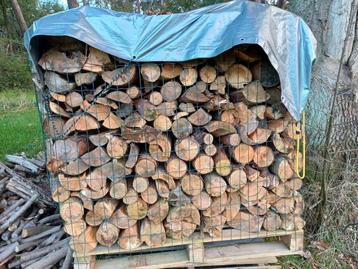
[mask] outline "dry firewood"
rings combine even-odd
[[[163,132],[167,131],[172,127],[172,123],[169,117],[163,115],[159,115],[154,121],[153,123],[153,127],[158,130]]]
[[[168,161],[169,158],[171,153],[171,144],[170,140],[167,136],[163,134],[159,134],[156,138],[156,139],[150,142],[149,143],[149,152],[152,158],[157,161],[160,162],[164,162]]]
[[[214,67],[207,65],[201,68],[199,73],[200,75],[200,79],[204,82],[209,84],[216,80],[216,69]]]
[[[300,230],[301,229],[305,226],[305,222],[299,215],[289,214],[284,214],[280,215],[282,221],[281,228],[288,231],[296,230]]]
[[[248,136],[253,143],[257,144],[261,144],[266,143],[271,134],[271,130],[266,129],[262,128],[257,128],[255,131]]]
[[[184,112],[190,113],[195,112],[196,109],[195,108],[193,104],[191,103],[180,103],[179,105],[179,109]]]
[[[200,104],[201,103],[205,103],[209,101],[210,99],[208,96],[198,90],[199,87],[196,85],[193,86],[185,90],[183,94],[181,95],[180,100],[181,102],[190,103],[196,103]],[[200,84],[199,85],[200,87]]]
[[[77,176],[67,176],[63,174],[59,174],[58,177],[60,183],[62,187],[69,191],[79,191],[87,186],[86,178],[86,174],[82,174]]]
[[[213,144],[208,144],[210,145],[204,145],[204,153],[207,155],[211,157],[216,155],[218,150],[217,151],[217,147]]]
[[[144,177],[149,177],[155,174],[157,167],[157,163],[150,155],[144,154],[139,157],[137,162],[135,166],[135,171],[137,175]]]
[[[161,93],[156,91],[154,91],[149,94],[149,102],[154,105],[156,106],[161,104],[163,101],[163,97]]]
[[[49,117],[51,118],[45,117],[42,123],[43,129],[47,136],[48,135],[49,137],[53,137],[62,136],[64,133],[64,124],[65,124],[64,120],[60,117],[51,117],[53,116]]]
[[[220,116],[220,120],[224,122],[230,123],[231,125],[235,126],[239,124],[239,120],[240,120],[237,109],[233,108],[234,109],[227,109],[223,111],[222,112]]]
[[[74,131],[86,131],[98,129],[100,128],[100,124],[99,123],[96,119],[89,115],[84,114],[82,115],[74,116],[67,121],[66,122],[63,128],[65,134],[67,135]]]
[[[142,241],[146,243],[148,246],[153,247],[162,246],[163,244],[166,240],[166,233],[164,227],[162,223],[157,224],[147,219],[144,219],[141,223],[140,232],[140,236]]]
[[[128,116],[124,121],[124,123],[126,127],[135,128],[142,128],[146,125],[146,121],[140,116],[140,114],[135,112]]]
[[[122,229],[127,229],[136,224],[138,220],[132,219],[131,220],[127,214],[126,208],[123,206],[121,207],[115,211],[109,220],[109,222],[116,226],[117,228]]]
[[[233,170],[230,175],[226,177],[226,179],[230,187],[236,190],[237,190],[243,187],[247,182],[247,177],[245,172],[242,168],[238,167],[234,167]]]
[[[106,219],[110,218],[114,212],[118,204],[118,200],[110,198],[103,198],[99,200],[94,204],[94,206],[93,211],[95,215],[99,217],[99,218]]]
[[[51,111],[55,114],[66,118],[70,118],[70,114],[64,110],[61,106],[55,103],[50,101],[49,103],[49,107]]]
[[[81,156],[88,151],[89,146],[87,141],[83,138],[72,137],[63,140],[61,139],[55,141],[49,148],[49,155],[48,153],[50,159],[53,159],[65,161],[69,161],[74,160]]]
[[[108,193],[109,189],[108,183],[105,187],[100,190],[96,191],[93,190],[87,187],[81,190],[80,193],[86,197],[92,199],[96,200],[101,198],[105,196]]]
[[[192,164],[196,171],[201,174],[207,174],[213,171],[214,167],[214,161],[211,157],[204,154],[200,154],[193,160]]]
[[[179,76],[182,70],[182,66],[180,64],[174,63],[165,63],[162,65],[162,69],[161,76],[164,80],[168,80],[173,79]]]
[[[172,118],[174,121],[179,119],[182,118],[186,117],[190,114],[187,112],[181,112],[183,111],[179,112]]]
[[[255,169],[249,165],[245,165],[244,170],[246,174],[248,180],[252,182],[253,181],[257,180],[260,176],[260,171],[259,171]]]
[[[88,211],[86,214],[85,219],[86,223],[91,226],[95,226],[94,227],[98,226],[102,223],[103,219],[95,214],[93,211]]]
[[[141,90],[136,86],[132,86],[130,87],[126,90],[127,95],[132,99],[132,100],[137,98],[141,97]]]
[[[206,188],[207,193],[211,195],[212,197],[216,197],[220,196],[226,191],[227,185],[226,181],[220,176],[214,173],[212,173],[204,176],[205,190]]]
[[[212,197],[211,200],[212,200],[211,203],[210,207],[209,207],[203,211],[202,212],[204,216],[209,217],[216,216],[220,214],[225,210],[228,198],[227,193],[225,192],[220,196],[216,197]]]
[[[170,193],[170,189],[168,183],[162,180],[155,180],[155,185],[159,196],[163,198],[168,198]]]
[[[111,112],[111,107],[105,105],[94,103],[96,104],[91,103],[93,104],[88,103],[86,100],[82,103],[81,108],[82,110],[87,112],[88,113],[92,116],[99,121],[103,121],[106,120],[109,116]]]
[[[185,161],[190,161],[194,159],[198,155],[200,150],[200,146],[198,142],[196,141],[194,137],[186,137],[184,138],[178,139],[175,143],[175,152],[177,156],[181,159]]]
[[[249,182],[243,187],[239,190],[241,199],[241,203],[248,207],[249,206],[257,204],[259,200],[260,200],[267,194],[267,190],[259,184],[256,182]]]
[[[176,188],[176,184],[173,177],[166,172],[160,167],[158,167],[156,172],[152,177],[152,179],[156,180],[160,180],[163,181],[168,184],[169,189],[171,190]]]
[[[168,81],[170,82],[166,82],[161,88],[160,92],[163,98],[163,100],[168,101],[168,102],[177,100],[180,96],[182,91],[182,87],[179,82],[173,81]]]
[[[268,128],[274,132],[277,133],[281,133],[287,128],[288,124],[288,122],[283,119],[279,118],[281,119],[274,119],[269,121],[268,124]]]
[[[48,70],[53,71],[60,73],[75,73],[80,72],[87,58],[79,51],[71,52],[71,55],[69,56],[65,53],[59,51],[55,49],[51,49],[43,54],[38,63],[44,70]]]
[[[146,190],[139,194],[144,202],[150,205],[154,204],[158,199],[158,194],[156,188],[154,184],[150,184],[147,188]]]
[[[226,72],[229,68],[229,67],[235,63],[235,55],[232,53],[234,52],[230,50],[220,54],[219,56],[215,57],[216,66],[219,72]]]
[[[212,117],[211,115],[207,113],[204,109],[200,108],[194,113],[189,116],[188,119],[190,122],[191,123],[196,126],[203,126],[207,124],[211,121]]]
[[[241,141],[239,134],[235,133],[234,134],[230,134],[228,135],[222,136],[219,138],[219,142],[225,145],[233,146],[234,147],[239,145]]]
[[[204,128],[215,137],[218,137],[230,134],[236,133],[236,128],[232,125],[226,122],[220,121],[211,121],[206,125],[205,124]]]
[[[26,238],[21,240],[22,243],[32,242],[39,239],[43,238],[47,236],[52,235],[57,232],[59,232],[63,233],[62,228],[60,225],[51,228],[40,233]],[[53,242],[54,241],[50,242],[53,243]]]
[[[279,133],[274,133],[272,136],[272,141],[275,147],[279,152],[287,154],[288,153],[294,149],[294,147],[293,140],[289,138],[285,137],[281,137]]]
[[[254,205],[248,206],[246,206],[246,208],[250,213],[254,215],[258,215],[262,216],[266,215],[268,211],[271,206],[267,201],[268,200],[263,199],[259,201],[258,202],[258,203]]]
[[[224,95],[226,92],[226,83],[225,76],[218,76],[210,85],[210,91],[213,91],[218,93],[222,95]]]
[[[78,220],[71,222],[65,222],[64,227],[64,231],[68,234],[72,236],[78,236],[85,231],[86,227],[86,223],[85,221],[81,219],[82,220]]]
[[[87,226],[86,231],[77,237],[72,237],[70,241],[70,247],[75,251],[78,253],[86,253],[95,249],[98,243],[96,239],[96,235],[97,227]]]
[[[174,207],[170,208],[168,216],[167,215],[165,226],[167,235],[174,239],[179,239],[188,238],[195,230],[198,224],[200,226],[200,214],[197,208],[191,204],[187,204],[179,207]]]
[[[250,83],[243,88],[242,92],[246,100],[252,103],[256,104],[266,102],[270,97],[270,96],[263,88],[260,82],[260,81],[257,81],[257,80]]]
[[[229,226],[235,229],[238,229],[243,232],[259,232],[261,229],[263,222],[263,218],[244,212],[239,212],[232,220],[227,222]]]
[[[147,214],[148,210],[148,204],[145,202],[140,198],[138,198],[138,200],[134,203],[131,204],[127,206],[127,212],[129,219],[135,220],[139,220],[145,218]]]
[[[251,69],[253,75],[253,79],[261,81],[264,87],[273,87],[279,84],[280,80],[279,76],[277,72],[268,59],[264,60],[258,61],[252,65],[250,69]]]
[[[145,177],[135,176],[132,184],[133,188],[137,193],[141,193],[145,191],[148,187],[149,186],[149,182],[148,178]]]
[[[107,154],[105,150],[101,147],[96,147],[95,149],[81,156],[81,160],[90,166],[98,167],[103,165],[110,161],[110,157]],[[112,147],[112,152],[110,153],[113,153],[113,149]],[[113,143],[112,146],[113,148]]]
[[[59,102],[65,102],[66,98],[66,95],[57,93],[55,92],[49,92],[50,96],[54,99]]]
[[[51,198],[56,202],[63,202],[67,200],[70,196],[70,191],[69,191],[63,187],[59,185],[52,191]]]
[[[0,216],[0,222],[1,224],[5,223],[8,218],[14,211],[15,210],[20,207],[25,203],[25,199],[21,198],[19,199],[11,205],[6,208],[7,209],[3,211]]]
[[[123,203],[127,205],[133,204],[134,203],[138,201],[139,196],[137,192],[131,187],[129,187],[125,195],[122,199]]]
[[[48,88],[50,92],[63,93],[69,92],[69,91],[73,90],[76,86],[77,85],[73,82],[70,82],[58,74],[54,72],[46,71],[44,75],[44,77],[45,83]]]
[[[117,136],[111,136],[109,139],[109,140],[106,147],[107,148],[107,152],[110,157],[119,159],[123,157],[126,153],[128,146],[128,145],[124,140]]]
[[[171,157],[166,164],[166,169],[167,173],[175,179],[178,179],[183,177],[186,173],[188,169],[186,162],[185,162],[182,160],[175,157]]]
[[[80,175],[89,169],[89,166],[84,162],[80,159],[76,159],[76,160],[71,161],[60,168],[60,171],[67,175],[74,176]]]
[[[168,102],[164,102],[157,106],[156,109],[155,109],[158,114],[170,117],[175,115],[177,110],[177,101],[172,101]]]
[[[194,68],[184,68],[180,73],[179,78],[182,85],[186,86],[190,86],[194,84],[197,80],[198,74],[196,69]]]
[[[240,196],[239,192],[231,192],[227,194],[228,196],[228,198],[224,212],[222,214],[225,218],[227,221],[231,221],[239,214],[240,208]]]
[[[271,148],[266,146],[258,146],[254,151],[253,162],[258,166],[256,167],[262,168],[270,166],[274,161],[275,159],[273,152]]]
[[[111,197],[117,199],[122,199],[126,194],[128,190],[127,187],[127,181],[124,179],[118,179],[112,182],[111,183],[109,192]]]
[[[138,159],[139,153],[139,147],[134,143],[130,143],[129,148],[129,152],[128,157],[125,163],[125,167],[131,168],[135,168],[134,167]]]
[[[157,107],[150,103],[148,100],[144,99],[143,99],[136,100],[135,105],[135,106],[140,115],[147,121],[151,121],[155,120],[158,115]]]
[[[82,69],[86,71],[89,71],[97,73],[102,73],[104,70],[104,66],[111,63],[109,56],[105,53],[101,51],[91,47],[89,49],[89,54],[85,63]]]
[[[126,92],[120,91],[114,91],[112,92],[108,93],[106,97],[111,100],[125,104],[130,104],[132,101],[128,94]]]
[[[293,177],[294,173],[288,160],[282,156],[276,156],[276,157],[271,167],[270,167],[272,172],[276,175],[284,182],[289,179]]]
[[[250,70],[246,67],[244,65],[238,64],[234,64],[229,67],[229,68],[225,73],[225,77],[227,82],[229,83],[232,88],[239,89],[244,87],[244,86],[252,81],[252,74]]]
[[[199,175],[191,173],[187,173],[181,180],[181,187],[185,193],[191,196],[195,196],[200,194],[203,188],[204,184],[202,179]]]
[[[12,163],[17,164],[26,168],[32,173],[37,174],[40,172],[40,167],[39,167],[32,162],[25,158],[21,156],[9,155],[5,155],[5,160]]]
[[[65,246],[57,250],[46,255],[46,256],[39,260],[26,267],[27,268],[32,269],[43,268],[47,268],[55,264],[65,257],[67,253],[67,246]]]
[[[145,126],[141,129],[136,129],[124,128],[123,132],[122,133],[122,138],[128,141],[129,142],[144,143],[148,143],[151,141],[155,140],[157,136],[160,132],[154,128],[149,126]]]
[[[178,184],[178,185],[175,189],[171,190],[169,194],[168,201],[171,206],[178,207],[191,203],[190,198],[185,194],[180,186],[180,184]]]
[[[128,65],[128,66],[116,69],[113,71],[106,71],[102,73],[102,79],[107,83],[113,86],[125,86],[134,80],[136,73],[136,69],[135,65]]]
[[[70,197],[70,198],[60,205],[60,214],[63,220],[67,222],[75,221],[81,219],[84,213],[84,209],[81,200],[75,197]]]
[[[232,153],[232,157],[236,160],[235,161],[241,164],[246,164],[252,161],[254,157],[255,152],[253,148],[249,145],[241,143],[233,149]]]
[[[203,191],[196,195],[191,198],[192,205],[193,204],[197,209],[201,210],[205,210],[211,206],[212,200],[210,196],[207,192]]]
[[[102,245],[108,247],[112,246],[118,239],[119,233],[119,229],[114,225],[107,221],[104,221],[99,227],[96,233],[96,240]]]
[[[163,199],[159,199],[158,201],[153,204],[149,206],[147,216],[150,221],[156,224],[160,224],[167,216],[169,212],[169,204],[167,200]]]
[[[176,120],[172,123],[171,131],[172,129],[173,135],[177,138],[184,138],[190,135],[193,131],[193,129],[191,123],[185,118],[178,118],[180,119]]]
[[[294,198],[290,197],[292,198],[283,198],[279,200],[275,203],[274,202],[273,206],[278,213],[283,214],[288,214],[293,212],[294,210],[294,205],[295,201]]]
[[[216,155],[214,156],[215,170],[219,176],[228,176],[231,172],[232,169],[231,162],[227,156],[225,150],[223,149],[218,149],[218,151]]]
[[[69,106],[73,108],[80,107],[83,102],[83,98],[81,94],[77,92],[73,91],[73,92],[68,93],[65,98],[65,103]]]
[[[145,63],[141,65],[140,71],[143,78],[145,80],[148,82],[153,82],[157,81],[160,77],[161,73],[161,69],[160,68],[157,64],[151,63]]]
[[[124,230],[120,233],[118,243],[121,249],[132,250],[138,248],[142,243],[142,241],[140,237],[139,228],[137,224],[136,224]]]
[[[251,106],[250,110],[252,113],[256,115],[256,117],[260,119],[260,120],[264,120],[265,119],[266,105],[257,105],[252,107]]]
[[[226,220],[225,216],[223,215],[216,215],[218,216],[204,217],[203,224],[203,230],[204,232],[209,234],[211,237],[218,238],[222,236],[222,230],[224,227]]]
[[[75,76],[75,81],[78,87],[84,84],[91,84],[96,80],[97,76],[97,74],[89,72],[87,73],[76,73]]]

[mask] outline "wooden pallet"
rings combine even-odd
[[[169,240],[163,246],[152,248],[146,246],[133,250],[123,250],[116,247],[107,248],[103,247],[99,247],[94,251],[87,253],[74,253],[75,262],[74,269],[99,269],[126,268],[154,269],[165,268],[178,268],[215,267],[229,265],[236,265],[229,268],[244,268],[248,269],[261,268],[281,268],[277,263],[277,257],[289,255],[301,255],[303,251],[303,231],[284,231],[249,233],[243,233],[237,230],[229,229],[224,230],[220,238],[212,238],[208,236],[203,236],[198,232],[194,233],[191,238],[183,240]],[[250,242],[252,238],[256,242]],[[113,256],[108,259],[108,255]]]

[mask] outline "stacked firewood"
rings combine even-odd
[[[72,254],[68,246],[69,239],[63,230],[62,221],[59,214],[56,214],[55,207],[48,190],[40,184],[45,182],[45,172],[44,174],[45,163],[44,156],[40,155],[33,159],[29,159],[23,156],[18,156],[8,155],[5,159],[8,163],[8,165],[0,163],[0,233],[1,237],[0,250],[0,268],[50,268],[55,265],[61,265],[61,268],[70,268]],[[36,180],[39,184],[33,184]]]
[[[236,47],[212,59],[202,59],[179,63],[148,63],[136,64],[124,61],[83,44],[67,44],[53,48],[44,53],[38,63],[43,73],[43,84],[37,82],[38,90],[42,95],[44,129],[47,133],[48,167],[52,174],[52,198],[60,204],[60,214],[65,223],[65,231],[72,236],[71,245],[77,252],[91,251],[99,244],[103,246],[111,246],[117,243],[124,249],[134,249],[144,243],[149,246],[160,246],[168,240],[188,238],[198,229],[214,237],[219,237],[224,226],[250,232],[302,229],[304,222],[300,217],[303,207],[302,197],[298,191],[303,183],[296,175],[296,160],[300,170],[302,165],[302,155],[295,156],[295,138],[300,135],[296,130],[297,124],[281,103],[279,77],[262,50],[255,46]]]

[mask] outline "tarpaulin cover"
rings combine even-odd
[[[34,22],[25,34],[24,42],[32,62],[37,63],[39,42],[35,42],[37,36],[67,36],[75,38],[91,46],[123,59],[139,62],[166,61],[184,61],[199,58],[206,58],[213,57],[239,44],[258,44],[263,48],[272,64],[279,73],[282,91],[282,101],[296,121],[300,119],[300,115],[304,108],[309,94],[312,64],[315,58],[316,40],[306,23],[299,17],[291,13],[272,6],[239,0],[214,5],[184,13],[152,16],[130,13],[118,12],[86,6],[69,10],[44,17]]]

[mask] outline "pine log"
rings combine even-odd
[[[236,190],[237,190],[243,187],[247,182],[247,177],[245,172],[242,168],[238,167],[234,167],[230,175],[226,177],[226,179],[230,187]]]
[[[81,200],[75,197],[70,197],[70,198],[60,205],[60,214],[63,220],[67,222],[73,222],[77,220],[80,220],[84,214],[84,209]]]
[[[144,154],[139,157],[137,162],[135,166],[135,171],[137,175],[144,177],[149,177],[155,174],[157,167],[157,163],[150,155]]]
[[[145,202],[140,198],[138,198],[138,200],[134,203],[131,204],[127,206],[127,212],[129,219],[135,220],[139,220],[145,218],[147,214],[148,210],[148,204]]]
[[[182,66],[180,64],[174,63],[164,63],[162,66],[162,70],[161,75],[164,80],[168,80],[173,79],[179,76],[182,70]]]
[[[94,204],[94,206],[93,211],[96,216],[102,219],[107,219],[111,217],[115,210],[118,204],[118,200],[109,198],[103,198],[99,200]]]
[[[226,192],[225,192],[220,196],[211,198],[212,200],[210,207],[209,207],[203,211],[202,210],[203,215],[207,217],[211,217],[219,215],[225,210],[227,204],[228,198],[228,196]]]
[[[175,144],[175,152],[177,156],[181,159],[185,161],[190,161],[194,159],[199,153],[200,147],[199,143],[196,141],[194,137],[185,137],[187,138],[178,139]]]
[[[197,80],[198,74],[196,69],[194,68],[184,68],[180,73],[179,78],[182,85],[186,86],[190,86],[194,84]]]
[[[211,195],[213,197],[217,197],[223,195],[223,193],[225,193],[227,186],[227,184],[225,180],[220,176],[214,173],[212,173],[204,176],[205,190],[206,188],[207,193]]]
[[[206,65],[200,69],[200,79],[204,82],[209,84],[213,82],[216,78],[216,69],[214,67],[207,65]]]
[[[187,170],[187,163],[180,159],[175,157],[171,157],[166,164],[166,170],[169,175],[175,179],[179,179],[183,177],[186,174]]]
[[[100,225],[102,223],[103,219],[103,218],[98,216],[92,211],[88,211],[86,214],[85,219],[86,223],[91,226],[95,227]]]
[[[288,160],[286,159],[282,156],[277,156],[274,161],[274,162],[271,167],[271,171],[276,175],[284,182],[293,177],[294,173]]]
[[[124,179],[119,179],[117,180],[112,182],[110,188],[109,192],[111,197],[115,199],[121,199],[126,195],[128,191],[127,186],[127,181]]]
[[[159,199],[157,202],[149,206],[147,216],[150,221],[156,224],[160,224],[167,216],[169,212],[169,204],[167,200],[163,199]]]
[[[159,115],[154,121],[153,123],[153,127],[158,130],[164,132],[170,130],[172,126],[172,123],[169,117],[163,115]]]
[[[109,222],[105,221],[99,226],[99,227],[96,233],[96,239],[102,246],[111,247],[118,239],[119,233],[119,229],[115,226]]]
[[[255,153],[254,149],[249,145],[242,143],[240,144],[233,149],[232,155],[236,162],[237,162],[244,165],[252,161],[254,157]]]
[[[130,65],[125,67],[116,69],[113,71],[106,71],[101,74],[102,75],[102,79],[107,83],[113,86],[125,86],[134,80],[136,73],[136,69],[135,65]]]

